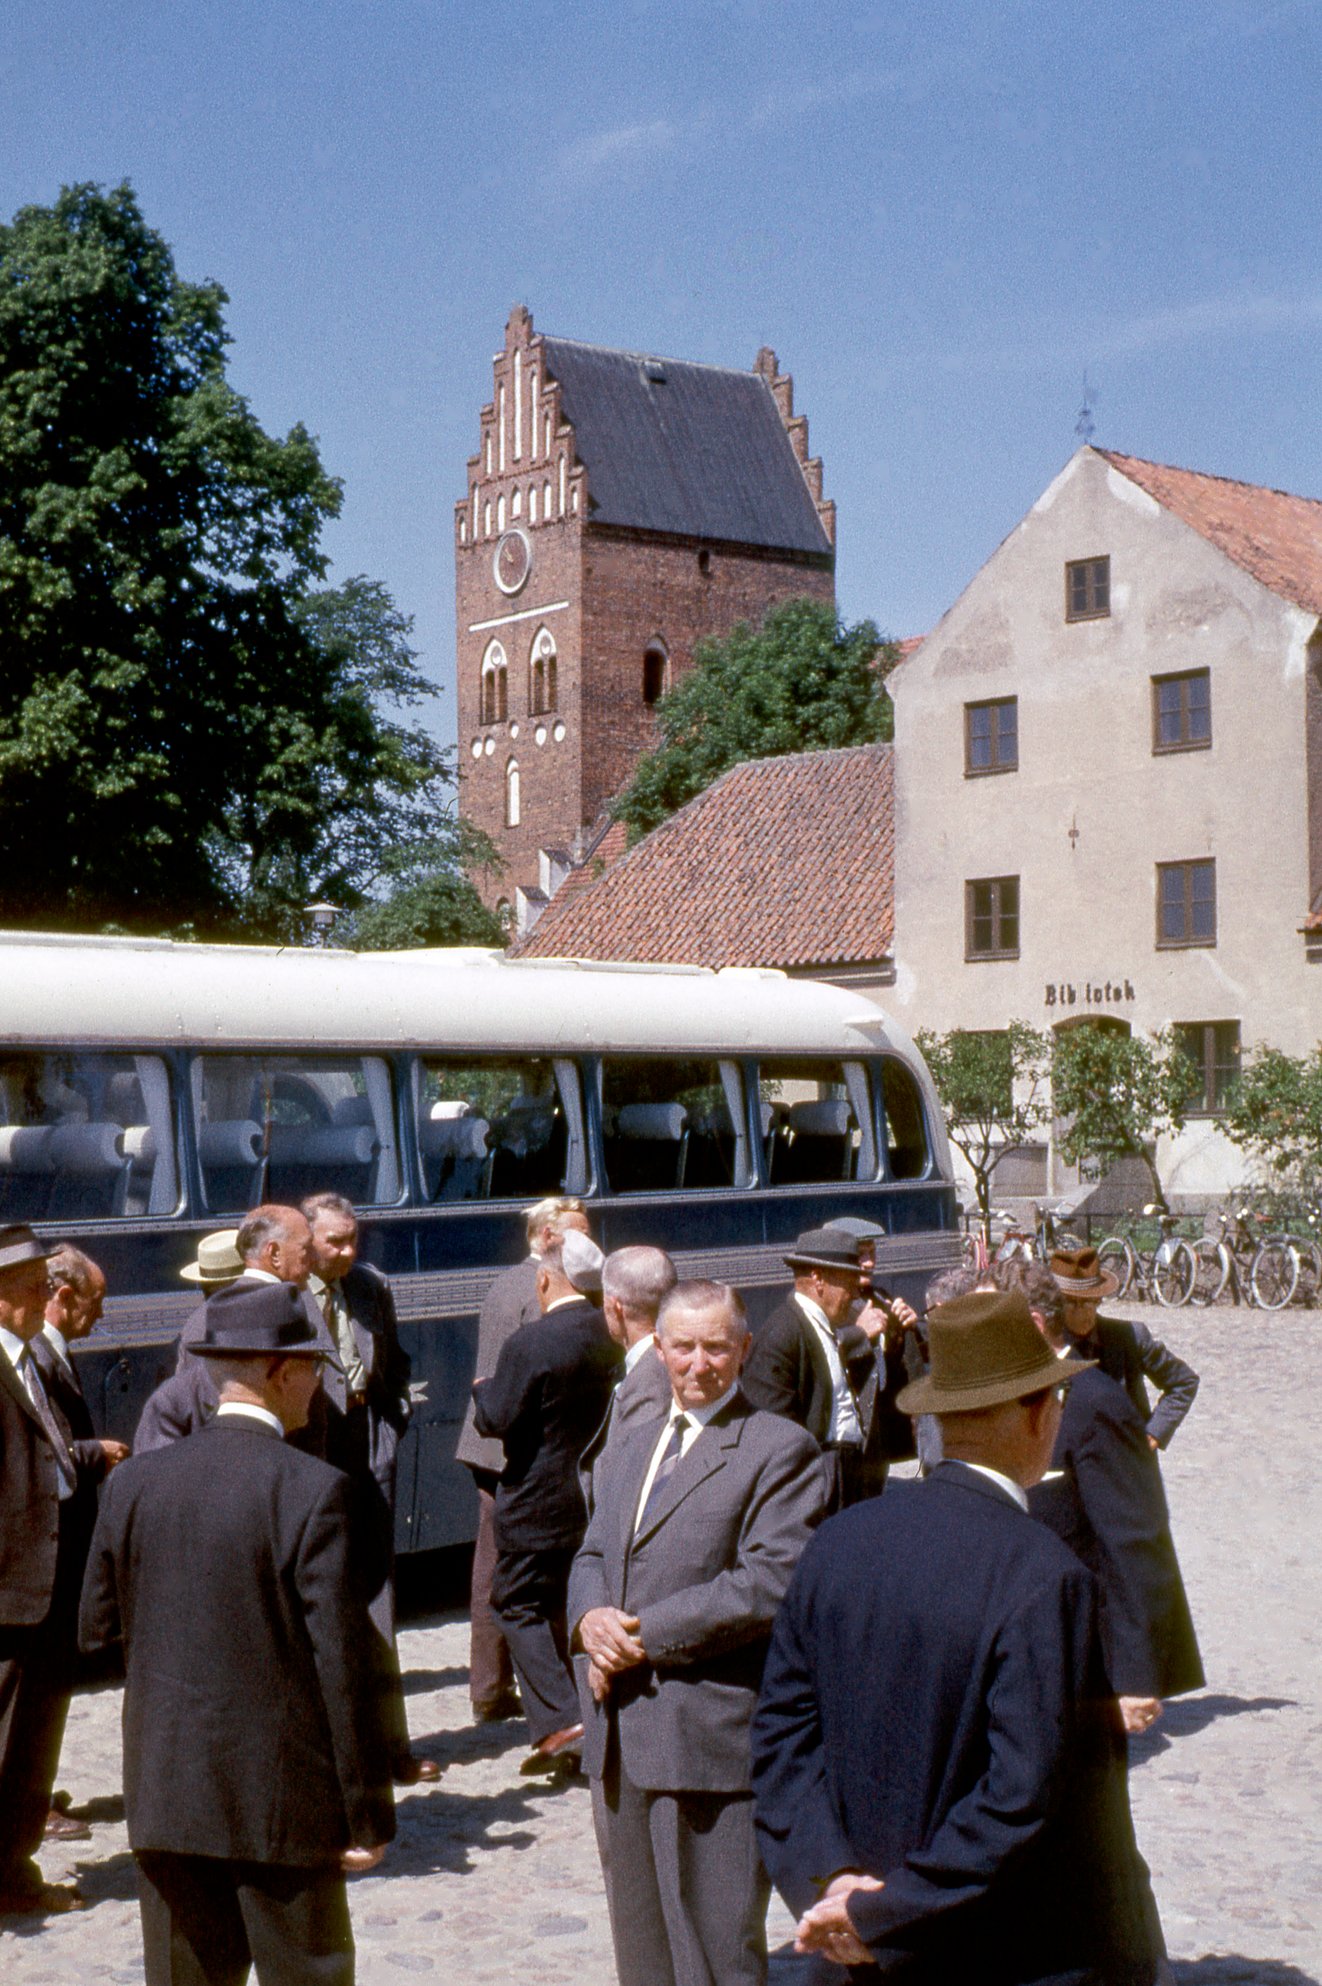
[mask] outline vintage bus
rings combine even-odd
[[[469,1477],[452,1456],[472,1379],[478,1305],[493,1275],[525,1254],[522,1208],[550,1192],[582,1194],[604,1249],[645,1240],[668,1248],[684,1274],[715,1276],[741,1288],[755,1323],[787,1281],[783,1249],[799,1231],[846,1212],[880,1224],[879,1278],[915,1301],[932,1271],[958,1261],[955,1197],[940,1108],[921,1057],[878,1007],[856,993],[767,971],[510,960],[478,949],[377,954],[18,934],[0,937],[0,1216],[76,1242],[105,1268],[110,1293],[103,1325],[78,1353],[86,1392],[102,1431],[130,1440],[145,1396],[174,1365],[173,1340],[198,1295],[178,1276],[204,1232],[235,1224],[257,1203],[338,1189],[361,1210],[364,1255],[390,1275],[415,1378],[415,1422],[401,1454],[397,1521],[401,1551],[449,1545],[471,1538],[476,1507]]]

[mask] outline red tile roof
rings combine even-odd
[[[1322,614],[1322,502],[1251,484],[1154,463],[1107,450],[1097,451],[1105,460],[1272,591],[1312,613]]]
[[[749,761],[731,769],[597,878],[566,897],[563,887],[515,955],[731,966],[828,967],[877,961],[890,954],[893,930],[893,837],[892,748],[887,744]]]

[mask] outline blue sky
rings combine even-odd
[[[1322,214],[1311,125],[1322,68],[1322,0],[916,0],[872,6],[784,0],[522,0],[116,0],[40,0],[0,25],[0,214],[53,198],[61,182],[130,180],[187,278],[215,278],[229,291],[233,379],[271,430],[303,420],[346,487],[344,513],[327,538],[337,575],[379,576],[415,621],[425,668],[445,686],[437,726],[453,731],[452,516],[509,306],[524,300],[543,330],[738,366],[768,342],[791,372],[839,514],[840,610],[901,636],[928,629],[1071,453],[1085,367],[1096,388],[1096,440],[1141,455],[1322,496]]]

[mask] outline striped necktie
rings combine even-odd
[[[635,1529],[640,1532],[657,1504],[661,1494],[677,1466],[682,1454],[684,1436],[690,1425],[688,1418],[681,1414],[676,1416],[672,1424],[671,1438],[661,1458]]]

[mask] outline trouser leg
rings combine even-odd
[[[650,1798],[649,1827],[667,1928],[676,1986],[765,1986],[767,1961],[764,1923],[771,1890],[756,1849],[751,1794],[655,1793]]]
[[[61,1646],[56,1623],[37,1627],[5,1630],[0,1636],[0,1890],[17,1889],[38,1879],[32,1860],[41,1843],[55,1779],[69,1700],[69,1651]]]
[[[567,1652],[565,1610],[569,1574],[573,1553],[568,1549],[499,1555],[491,1595],[502,1624],[514,1666],[533,1743],[580,1722],[578,1694]]]
[[[608,1904],[619,1986],[676,1986],[670,1955],[669,1936],[653,1857],[648,1814],[649,1795],[636,1788],[616,1769],[603,1781],[592,1781],[593,1816]]]
[[[497,1557],[494,1526],[495,1503],[492,1489],[478,1480],[478,1520],[473,1559],[470,1595],[470,1699],[475,1712],[492,1707],[513,1690],[514,1675],[507,1642],[491,1601],[491,1588]]]
[[[252,1955],[239,1906],[233,1864],[212,1858],[144,1851],[136,1856],[139,1902],[143,1934],[145,1986],[242,1986],[248,1975]]]
[[[259,1986],[354,1986],[354,1947],[344,1878],[336,1868],[310,1869],[251,1864],[240,1865],[237,1898]]]

